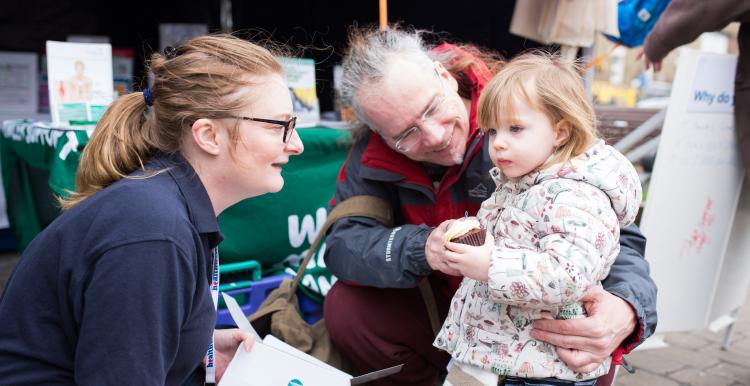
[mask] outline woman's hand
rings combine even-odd
[[[216,383],[218,384],[226,369],[233,358],[240,343],[243,343],[245,351],[250,351],[255,339],[253,335],[245,331],[236,329],[223,329],[214,331],[214,347],[215,357]]]
[[[494,239],[491,234],[487,231],[485,242],[482,246],[475,246],[464,244],[449,242],[445,244],[446,250],[445,254],[448,267],[459,271],[462,275],[478,281],[485,282],[488,280],[488,272],[490,267],[492,250],[494,249]]]
[[[584,373],[596,370],[621,344],[633,331],[637,325],[635,312],[627,302],[597,286],[589,290],[581,300],[588,313],[587,317],[578,319],[556,320],[534,320],[531,336],[536,339],[544,341],[556,346],[559,357],[574,371]]]

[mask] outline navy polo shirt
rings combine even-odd
[[[209,287],[213,261],[211,251],[221,240],[217,220],[207,193],[198,176],[180,154],[155,156],[147,165],[147,171],[163,171],[149,177],[123,179],[98,192],[64,213],[34,239],[21,257],[0,299],[0,385],[181,385],[199,367],[209,345],[215,321],[215,313]]]

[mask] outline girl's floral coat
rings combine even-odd
[[[580,318],[586,313],[579,301],[585,291],[605,278],[619,251],[619,228],[633,223],[640,207],[642,193],[638,175],[630,162],[616,150],[601,141],[566,165],[555,165],[513,181],[504,179],[497,167],[490,171],[497,184],[496,191],[482,205],[476,217],[496,239],[487,283],[465,278],[453,298],[448,316],[434,343],[438,347],[452,354],[455,360],[490,370],[496,373],[530,378],[547,377],[574,380],[590,379],[606,373],[610,365],[609,360],[592,373],[582,374],[573,372],[559,359],[553,346],[530,338],[530,323],[548,313],[553,318]]]

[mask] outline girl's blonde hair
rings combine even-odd
[[[182,139],[195,121],[201,118],[216,119],[226,118],[230,115],[236,115],[249,104],[249,100],[237,96],[241,88],[255,84],[258,76],[283,73],[281,66],[269,50],[234,36],[226,34],[216,34],[193,38],[165,55],[154,53],[147,65],[153,74],[152,106],[147,106],[142,92],[135,92],[119,97],[107,110],[97,125],[94,134],[84,149],[76,176],[76,189],[69,198],[60,200],[63,209],[68,209],[100,190],[127,176],[138,168],[143,168],[146,161],[157,152],[174,153],[180,151]],[[230,130],[230,136],[236,143],[239,137],[239,123]]]
[[[598,138],[595,112],[585,93],[583,82],[580,73],[581,67],[574,62],[565,60],[559,55],[538,51],[534,51],[516,57],[504,66],[485,87],[478,103],[478,124],[485,133],[490,127],[496,127],[515,114],[513,105],[516,101],[528,103],[545,114],[557,131],[561,125],[567,124],[570,132],[566,141],[557,147],[551,159],[539,169],[558,163],[565,163],[587,150]]]

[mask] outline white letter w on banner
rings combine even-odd
[[[322,207],[317,209],[316,213],[316,217],[315,221],[311,215],[306,215],[303,217],[301,227],[299,223],[299,215],[292,215],[288,217],[288,224],[289,240],[292,247],[297,248],[301,246],[306,238],[311,245],[325,221],[327,217],[327,209]]]

